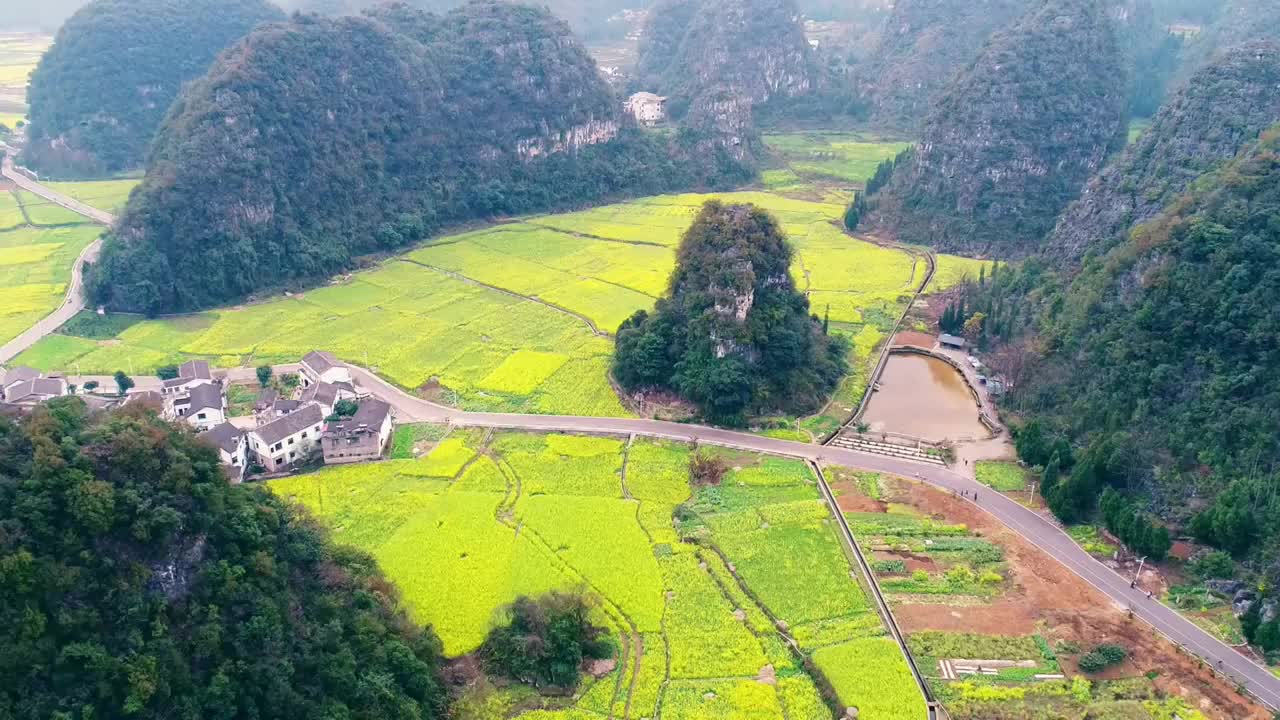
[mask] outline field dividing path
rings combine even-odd
[[[85,307],[82,270],[86,262],[96,261],[101,248],[101,239],[96,239],[81,252],[75,261],[62,305],[33,326],[0,347],[0,363],[6,363],[47,335],[51,334]],[[2,164],[2,175],[20,188],[74,212],[82,215],[99,224],[110,226],[115,220],[113,215],[85,204],[30,179],[15,170],[10,155],[5,155]]]
[[[411,396],[363,368],[350,366],[351,372],[371,393],[392,405],[401,421],[445,423],[458,426],[540,431],[598,433],[641,436],[729,447],[917,479],[945,490],[965,493],[971,502],[1026,539],[1140,619],[1235,682],[1272,709],[1280,709],[1280,678],[1147,594],[1129,586],[1130,581],[1085,552],[1060,526],[1038,513],[957,472],[936,465],[834,447],[799,443],[706,426],[640,419],[467,412],[445,407]]]

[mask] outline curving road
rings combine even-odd
[[[1146,593],[1129,587],[1130,581],[1088,554],[1054,522],[968,477],[943,467],[834,447],[805,444],[710,427],[653,420],[466,412],[445,407],[409,395],[364,368],[349,366],[353,374],[365,388],[394,407],[399,418],[412,421],[444,423],[461,426],[546,431],[602,433],[643,436],[716,445],[780,455],[917,479],[943,489],[962,492],[975,504],[1071,570],[1114,601],[1222,673],[1272,709],[1280,709],[1280,679]]]
[[[415,398],[363,368],[350,366],[352,374],[376,396],[390,403],[400,419],[468,426],[529,430],[583,432],[636,435],[723,446],[787,456],[917,479],[943,489],[966,493],[966,497],[1098,589],[1120,605],[1227,676],[1272,709],[1280,709],[1280,680],[1265,668],[1235,651],[1168,607],[1130,586],[1128,580],[1090,556],[1053,522],[967,477],[943,467],[839,448],[799,443],[704,426],[638,419],[463,412]],[[78,257],[63,306],[0,349],[0,362],[4,362],[54,330],[84,307],[81,272],[84,262],[96,259],[100,244],[96,240]],[[3,175],[20,187],[107,226],[114,222],[113,216],[42,186],[13,170],[10,157],[3,159]]]
[[[94,239],[76,259],[63,303],[60,307],[15,338],[0,347],[0,363],[6,363],[47,335],[52,333],[85,307],[82,271],[85,263],[96,261],[101,248],[101,239]],[[5,154],[0,169],[4,177],[23,189],[67,209],[85,216],[94,222],[109,226],[114,222],[114,216],[90,206],[29,179],[14,169],[11,157]]]

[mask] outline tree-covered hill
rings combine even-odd
[[[896,167],[888,187],[878,195],[877,220],[904,241],[972,253],[991,253],[1004,257],[1025,255],[1036,249],[1060,213],[1111,152],[1123,143],[1127,92],[1124,64],[1105,5],[1099,0],[1049,0],[1008,29],[996,33],[973,64],[956,77],[931,111],[915,151]]]
[[[811,92],[816,86],[815,71],[795,0],[664,0],[652,6],[643,32],[636,75],[639,87],[666,95],[675,114],[680,115],[701,97],[716,93],[738,97],[756,106],[777,98],[791,98]]]
[[[1086,185],[1081,197],[1064,212],[1044,246],[1055,256],[1076,260],[1086,252],[1104,253],[1133,226],[1157,215],[1198,177],[1235,156],[1249,141],[1280,119],[1280,44],[1270,41],[1255,41],[1226,50],[1191,78],[1161,109],[1150,128]]]
[[[258,29],[227,53],[177,101],[156,139],[151,166],[88,276],[93,300],[116,309],[149,312],[190,310],[238,299],[263,288],[304,285],[352,266],[355,257],[416,242],[442,225],[470,219],[531,212],[626,193],[648,194],[690,186],[722,171],[740,181],[750,172],[715,152],[693,155],[694,137],[643,134],[625,121],[619,104],[565,24],[540,8],[479,0],[441,17],[395,5],[366,16],[330,18],[308,15]]]
[[[740,423],[747,412],[783,409],[798,412],[815,409],[827,397],[846,369],[847,344],[825,333],[822,323],[810,316],[808,298],[796,290],[789,270],[793,253],[777,223],[768,213],[750,205],[729,205],[708,201],[682,239],[667,296],[659,300],[653,313],[639,312],[620,326],[614,374],[627,389],[668,388],[697,404],[708,417],[721,422]]]
[[[1123,241],[1089,262],[1059,290],[1051,283],[1039,283],[1044,315],[1039,327],[1045,357],[1032,363],[1009,403],[1050,434],[1062,433],[1081,449],[1074,454],[1087,459],[1084,469],[1063,475],[1072,496],[1089,503],[1106,484],[1145,495],[1147,506],[1219,547],[1266,561],[1269,586],[1280,580],[1280,511],[1274,491],[1280,472],[1280,321],[1275,309],[1280,300],[1280,125],[1223,168],[1199,179],[1163,213],[1134,229]],[[1034,280],[1034,272],[1023,271],[1021,278]]]
[[[992,33],[1012,23],[1032,5],[1031,0],[898,0],[894,4],[878,45],[871,58],[858,71],[873,124],[909,132],[918,131],[933,104],[956,73],[972,62]]]
[[[57,718],[326,718],[427,720],[446,717],[447,695],[439,675],[440,647],[433,633],[415,627],[400,609],[394,591],[368,555],[332,544],[309,517],[257,486],[233,486],[224,478],[216,449],[142,409],[89,415],[79,398],[58,399],[16,424],[0,416],[0,667],[0,715],[17,720]]]
[[[283,12],[265,0],[93,0],[69,18],[31,76],[29,91],[30,142],[23,161],[40,171],[63,176],[96,176],[142,166],[155,131],[184,83],[203,74],[219,52],[236,42],[255,26],[263,22],[283,19]]]

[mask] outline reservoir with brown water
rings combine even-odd
[[[965,381],[958,370],[938,358],[915,354],[895,353],[889,357],[879,382],[879,390],[874,392],[863,417],[872,432],[896,433],[935,442],[986,437],[990,434],[978,418],[979,408]]]

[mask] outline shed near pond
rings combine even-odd
[[[948,334],[942,334],[938,336],[938,342],[942,347],[959,350],[962,350],[966,347],[967,343],[963,338]]]

